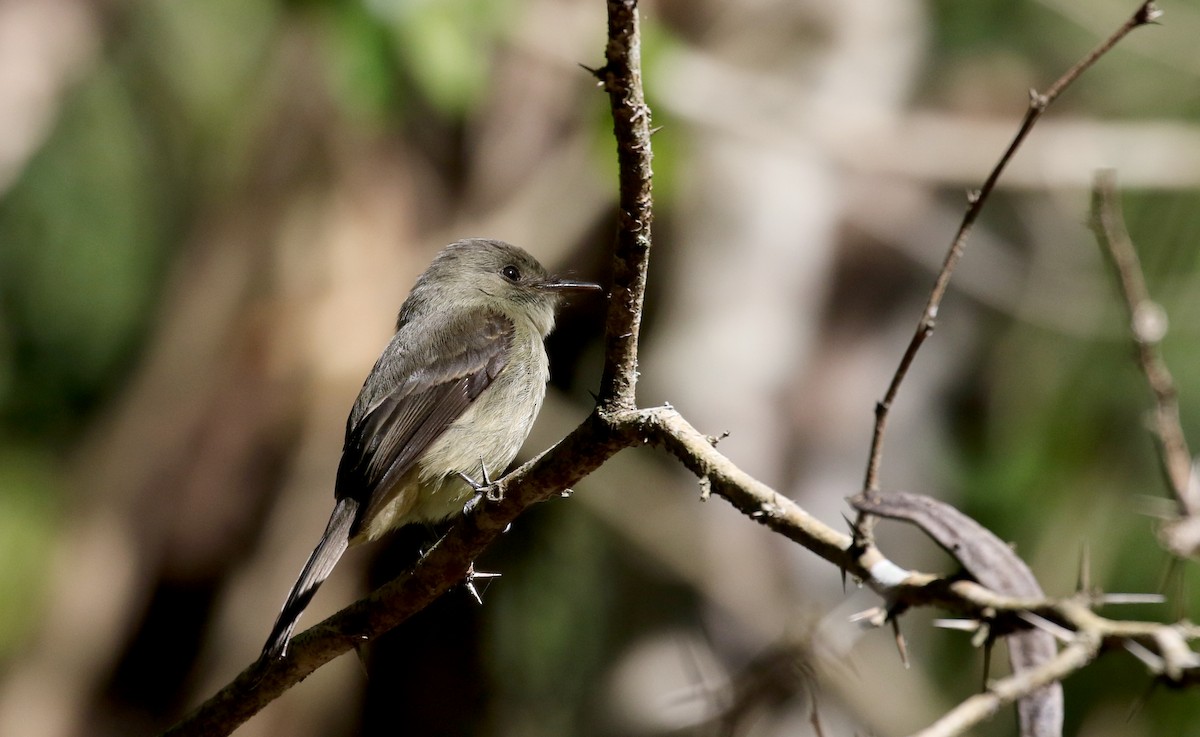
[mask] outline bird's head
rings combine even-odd
[[[565,293],[575,291],[598,291],[602,288],[597,284],[552,276],[536,259],[522,249],[499,240],[473,238],[457,241],[442,250],[417,283],[413,293],[426,290],[441,292],[439,296],[476,307],[486,307],[506,315],[515,320],[528,319],[543,337],[553,329],[556,308]]]

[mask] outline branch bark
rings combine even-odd
[[[637,353],[651,242],[652,206],[652,152],[650,140],[650,110],[645,102],[641,77],[640,32],[637,0],[608,0],[608,38],[605,67],[595,72],[609,96],[619,165],[619,207],[618,230],[613,259],[613,280],[606,323],[606,358],[601,381],[599,404],[605,412],[633,409],[636,405]]]

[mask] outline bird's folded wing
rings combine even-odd
[[[391,487],[410,470],[428,447],[444,432],[497,377],[506,364],[514,330],[512,322],[500,314],[488,311],[479,311],[463,316],[461,325],[449,326],[448,334],[457,336],[452,345],[440,346],[400,377],[395,388],[375,404],[348,433],[338,471],[335,494],[338,499],[352,497],[359,501],[359,510],[352,536],[390,500]]]

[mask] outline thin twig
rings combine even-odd
[[[913,737],[952,737],[966,733],[969,729],[995,714],[1003,706],[1012,703],[1044,686],[1054,683],[1079,670],[1093,660],[1099,652],[1102,638],[1091,633],[1083,633],[1039,669],[1016,674],[993,683],[985,692],[969,697],[924,730],[914,733]]]
[[[1016,135],[979,190],[969,194],[967,210],[949,249],[912,338],[882,399],[875,406],[875,421],[863,489],[871,495],[879,490],[879,469],[882,457],[884,436],[890,409],[920,347],[934,330],[939,309],[953,272],[963,252],[967,238],[979,214],[1005,168],[1042,114],[1070,84],[1135,28],[1155,21],[1162,14],[1152,2],[1143,2],[1132,16],[1108,38],[1067,71],[1042,95],[1032,89],[1026,114]]]
[[[1102,249],[1111,259],[1128,312],[1132,336],[1138,362],[1155,397],[1154,423],[1161,463],[1170,489],[1175,497],[1181,517],[1195,516],[1198,506],[1194,488],[1191,456],[1181,424],[1177,392],[1173,378],[1160,352],[1160,343],[1166,332],[1167,318],[1161,307],[1151,299],[1140,262],[1123,220],[1116,185],[1116,174],[1111,169],[1097,172],[1092,195],[1091,226]]]

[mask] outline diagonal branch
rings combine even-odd
[[[882,458],[884,437],[889,413],[904,379],[923,343],[933,332],[940,307],[954,270],[964,251],[967,238],[985,203],[1007,165],[1044,112],[1068,86],[1135,28],[1154,22],[1162,13],[1152,2],[1143,2],[1132,16],[1117,30],[1065,73],[1044,94],[1031,90],[1027,111],[1017,133],[980,188],[968,195],[968,207],[939,272],[913,336],[882,399],[875,406],[875,421],[863,489],[871,495],[879,491],[879,469]]]
[[[472,562],[529,506],[548,499],[592,472],[614,453],[637,442],[631,426],[616,434],[594,413],[560,443],[499,481],[504,498],[459,522],[411,570],[295,637],[285,659],[255,662],[173,728],[165,735],[226,735],[324,664],[393,628],[463,581]]]
[[[1080,635],[1041,668],[1012,675],[992,684],[983,692],[968,698],[928,727],[912,735],[912,737],[951,737],[964,734],[972,727],[993,716],[1001,707],[1015,702],[1038,689],[1057,682],[1087,665],[1100,653],[1101,638],[1088,631]]]

